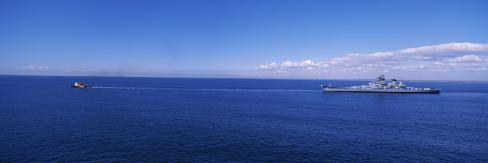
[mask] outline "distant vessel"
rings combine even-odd
[[[81,82],[76,82],[72,85],[71,86],[71,87],[76,88],[85,88],[89,87],[85,84]]]
[[[353,92],[376,93],[436,93],[436,94],[440,93],[441,89],[429,88],[423,88],[407,87],[407,85],[394,79],[391,80],[391,82],[387,83],[385,78],[384,75],[380,75],[377,79],[368,83],[368,85],[364,85],[347,87],[334,87],[329,84],[330,85],[321,85],[322,90],[325,92]]]

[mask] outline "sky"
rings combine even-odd
[[[488,1],[478,0],[395,0],[243,0],[110,0],[0,0],[0,74],[29,75],[145,76],[174,77],[284,78],[297,79],[368,79],[382,73],[400,79],[431,80],[473,80],[488,81]]]

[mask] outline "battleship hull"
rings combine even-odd
[[[323,88],[323,91],[326,92],[347,92],[366,93],[414,93],[433,94],[439,94],[441,90],[439,89],[419,89],[415,90],[401,89],[361,89],[343,88]]]
[[[442,89],[428,88],[423,88],[409,87],[405,84],[402,82],[400,82],[395,79],[391,79],[391,82],[386,82],[384,75],[380,75],[377,79],[368,83],[368,85],[364,85],[347,87],[332,87],[331,84],[325,85],[321,85],[322,90],[325,92],[346,92],[369,93],[410,93],[408,94],[414,93],[435,94],[439,94],[441,90]]]

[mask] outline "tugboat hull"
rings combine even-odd
[[[76,82],[72,85],[70,86],[73,88],[86,88],[89,87],[85,84],[80,82]]]
[[[75,88],[87,88],[87,86],[77,86],[73,85],[70,87]]]

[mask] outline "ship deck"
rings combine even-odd
[[[339,88],[324,88],[323,91],[326,92],[348,92],[367,93],[424,93],[437,94],[442,90],[438,89],[418,90],[414,90],[398,89],[357,89]]]

